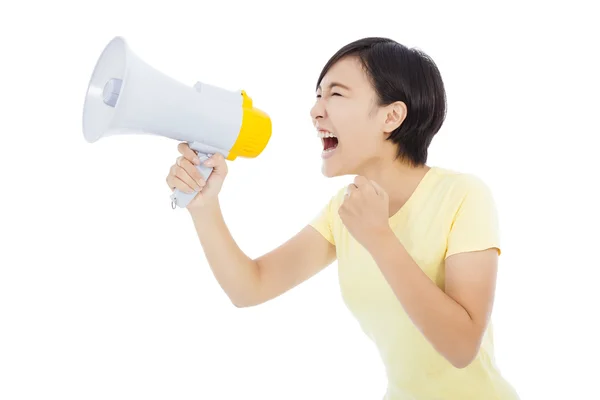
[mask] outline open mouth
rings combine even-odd
[[[333,151],[338,145],[338,139],[335,137],[329,137],[323,139],[323,143],[324,151]]]
[[[339,142],[337,137],[332,133],[327,131],[322,131],[321,129],[318,133],[318,134],[322,141],[323,147],[323,154],[327,154],[333,152],[337,147]]]

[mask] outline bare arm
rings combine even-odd
[[[196,231],[207,260],[215,277],[234,305],[238,307],[247,307],[261,304],[282,294],[316,274],[334,261],[336,256],[335,247],[311,226],[307,226],[280,246],[256,259],[251,259],[237,245],[225,223],[218,200],[198,209],[190,210]]]
[[[257,259],[252,259],[242,252],[234,240],[224,220],[218,199],[219,193],[228,169],[223,155],[217,153],[203,163],[214,169],[207,182],[196,168],[199,163],[195,154],[186,143],[179,143],[178,150],[182,155],[170,169],[166,182],[172,190],[179,189],[187,193],[201,191],[186,207],[192,217],[199,240],[213,274],[234,305],[244,307],[260,304],[280,295],[312,276],[333,262],[336,256],[335,247],[311,226],[306,227],[277,248]]]
[[[445,288],[441,289],[421,270],[402,245],[392,233],[378,240],[371,250],[374,258],[403,307],[415,325],[419,329],[438,352],[457,368],[464,368],[470,364],[478,353],[485,330],[488,324],[494,301],[498,256],[496,248],[479,251],[456,254],[447,258],[445,266],[446,274]]]

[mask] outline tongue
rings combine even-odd
[[[338,142],[337,138],[329,137],[325,138],[324,139],[324,150],[328,150],[337,147]]]

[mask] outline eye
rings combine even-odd
[[[332,93],[331,96],[343,96],[339,93]],[[322,97],[322,95],[321,94],[317,94],[316,97],[317,99]]]

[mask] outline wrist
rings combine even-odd
[[[374,258],[378,258],[382,255],[386,253],[390,249],[394,242],[398,240],[394,233],[392,229],[388,226],[372,234],[365,247]]]
[[[210,215],[213,214],[220,209],[220,205],[217,197],[210,199],[203,199],[201,204],[186,208],[191,215],[195,217],[196,216],[204,216],[208,214]]]

